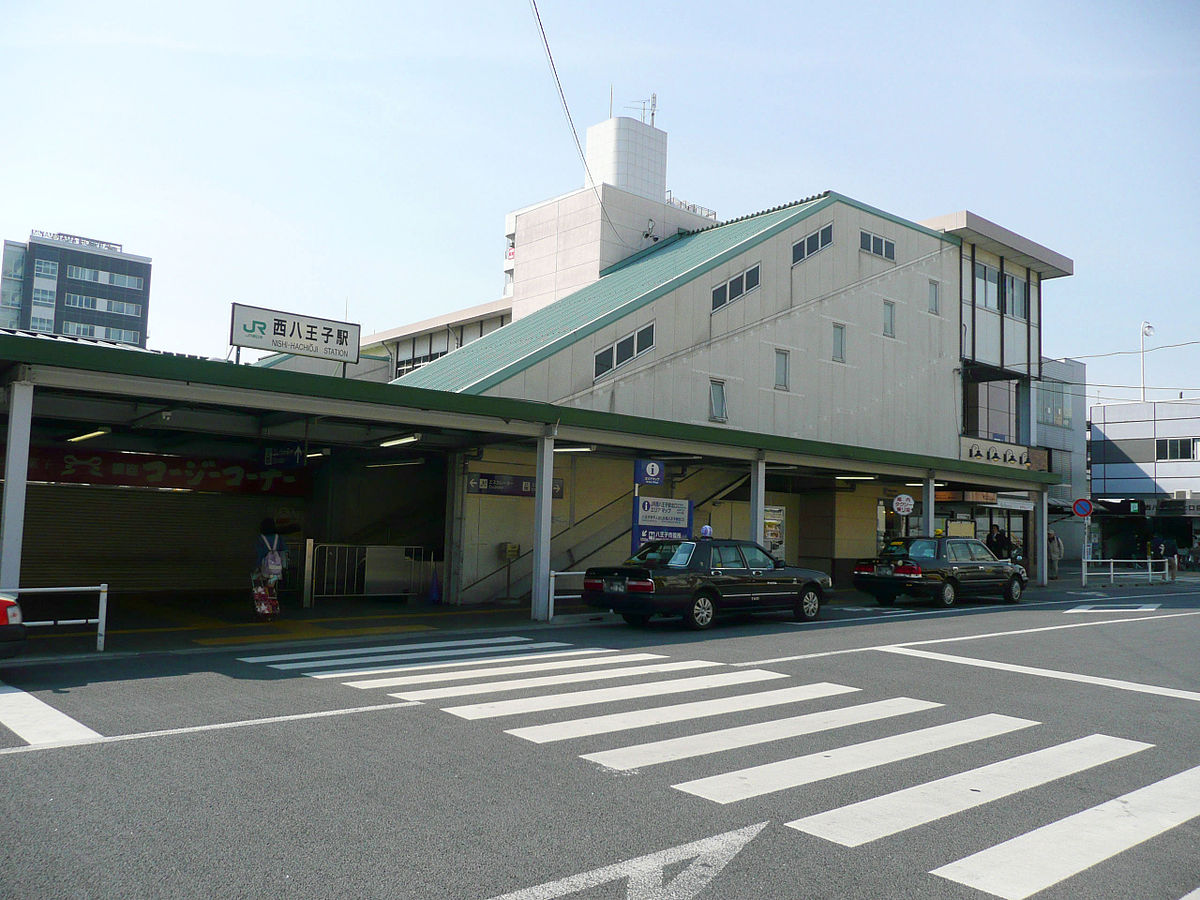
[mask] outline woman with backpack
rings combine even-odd
[[[260,618],[269,619],[275,618],[279,612],[277,588],[286,567],[287,547],[283,537],[279,534],[273,519],[268,517],[262,520],[256,542],[256,565],[251,574],[251,580],[255,611]]]

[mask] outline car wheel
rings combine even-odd
[[[894,605],[897,595],[889,593],[882,593],[880,594],[875,594],[874,597],[877,603],[882,606],[889,607]]]
[[[622,617],[627,624],[637,627],[645,626],[650,619],[650,615],[637,613],[621,613]]]
[[[1014,576],[1006,585],[1003,594],[1004,600],[1009,603],[1019,603],[1021,599],[1023,591],[1023,587],[1019,578]]]
[[[821,594],[815,587],[809,586],[804,588],[798,596],[794,612],[795,618],[801,621],[812,621],[818,618],[821,605]]]
[[[685,617],[686,625],[695,630],[702,630],[711,627],[716,613],[716,609],[713,597],[709,594],[698,594],[693,600]]]
[[[956,583],[950,580],[946,580],[942,585],[937,596],[938,602],[944,607],[951,607],[956,603],[958,594]]]

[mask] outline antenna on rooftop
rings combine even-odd
[[[647,103],[649,106],[649,123],[653,128],[654,124],[657,101],[656,98],[656,93],[652,93],[648,100],[634,101],[635,104],[640,102],[641,112],[641,122],[646,125]],[[627,106],[626,109],[637,109],[637,106]],[[611,108],[610,110],[610,118],[611,116]]]

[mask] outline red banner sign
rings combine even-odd
[[[43,448],[31,448],[28,476],[31,481],[187,490],[211,492],[267,494],[275,496],[306,496],[311,490],[310,470],[268,467],[254,462],[213,458],[189,458],[165,455],[103,451],[88,451],[83,448]]]

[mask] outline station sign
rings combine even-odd
[[[346,363],[358,363],[361,339],[361,325],[244,305],[235,303],[232,306],[230,344],[234,346],[329,360]]]
[[[639,485],[661,485],[663,482],[665,466],[657,460],[637,459],[635,463],[634,482]]]
[[[692,528],[692,504],[690,500],[682,500],[639,496],[633,498],[632,548],[634,553],[648,541],[663,540],[686,540],[691,538]]]
[[[472,472],[467,474],[467,492],[471,494],[480,494],[497,496],[534,497],[536,493],[536,482],[533,476],[498,473]],[[564,481],[560,478],[552,478],[552,499],[562,499],[564,495]]]

